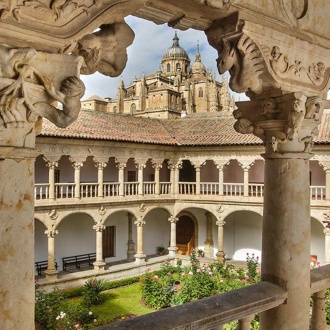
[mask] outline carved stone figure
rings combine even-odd
[[[273,98],[268,98],[264,100],[262,106],[263,110],[261,114],[263,116],[267,118],[268,119],[274,119],[276,118],[276,114],[280,112],[281,110],[277,108],[276,100]]]
[[[320,120],[322,115],[323,106],[322,105],[322,99],[319,97],[308,97],[306,101],[306,113],[305,118],[307,119],[311,119]]]
[[[220,74],[229,71],[231,76],[229,84],[232,90],[240,93],[250,90],[255,93],[260,93],[262,89],[262,83],[259,76],[262,74],[264,68],[263,59],[257,46],[250,38],[243,34],[242,34],[237,41],[237,45],[235,45],[231,42],[225,39],[222,40],[222,44],[219,49],[219,56],[217,60],[218,69]]]
[[[298,98],[294,101],[293,109],[290,111],[288,119],[285,130],[286,130],[287,137],[290,141],[298,137],[298,134],[305,116],[306,110],[305,106],[306,98],[304,95],[300,94]]]
[[[240,110],[234,110],[233,113],[234,118],[238,120],[236,122],[234,125],[234,129],[238,132],[244,134],[248,134],[252,133],[254,129],[254,125],[253,124],[249,119],[245,118],[242,117],[242,114]]]
[[[77,42],[76,47],[73,51],[73,54],[80,55],[84,58],[85,64],[82,68],[81,73],[86,74],[91,74],[97,71],[109,76],[115,77],[119,75],[126,66],[127,58],[126,49],[133,41],[134,37],[134,33],[130,27],[123,21],[108,25],[101,26],[99,31],[85,36]]]

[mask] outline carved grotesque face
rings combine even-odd
[[[266,110],[271,110],[276,108],[276,101],[274,99],[270,98],[266,99],[265,99],[262,105],[263,109]]]
[[[322,99],[317,97],[314,98],[314,97],[306,101],[306,114],[305,118],[308,119],[312,119],[319,120],[321,116],[322,112]]]
[[[218,58],[217,59],[217,65],[219,73],[222,74],[231,69],[234,64],[234,51],[231,45],[228,41],[224,40],[223,41],[223,46],[221,51],[220,49],[220,54]]]
[[[293,107],[296,112],[303,112],[305,109],[305,102],[302,100],[298,100],[300,99],[294,101],[294,107]]]

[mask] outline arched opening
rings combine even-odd
[[[319,262],[324,265],[325,257],[325,235],[323,231],[324,230],[324,226],[316,219],[312,217],[311,220],[311,232],[310,249],[311,261]]]
[[[179,71],[181,68],[180,63],[176,63],[176,71]]]
[[[135,112],[136,110],[136,104],[134,103],[132,103],[130,108],[131,114]]]
[[[184,255],[190,255],[191,252],[195,244],[195,225],[193,220],[190,216],[186,215],[183,215],[179,217],[179,221],[177,222],[176,231],[176,239],[178,250],[177,249],[177,254]]]
[[[169,63],[167,65],[167,72],[170,72],[171,71],[171,67]]]
[[[253,253],[261,259],[262,243],[262,216],[254,212],[246,210],[247,211],[237,211],[230,214],[225,218],[224,235],[224,251],[228,259],[245,262],[247,253],[252,254]]]
[[[200,86],[198,93],[198,95],[201,99],[203,96],[203,90]]]
[[[179,172],[179,181],[182,182],[195,182],[196,180],[196,174],[195,170],[193,166],[189,160],[183,160],[182,163],[182,167]]]

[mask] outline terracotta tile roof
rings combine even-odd
[[[97,111],[85,110],[81,110],[78,119],[68,127],[63,129],[57,127],[44,118],[43,123],[43,128],[40,136],[48,136],[70,138],[121,141],[152,144],[170,145],[193,146],[238,145],[246,145],[263,144],[260,139],[250,134],[240,134],[235,131],[233,127],[235,120],[234,118],[209,117],[187,117],[180,119],[173,119],[163,120],[147,118],[134,117],[130,115],[120,115]],[[330,143],[330,112],[325,110],[319,135],[315,143]]]
[[[66,128],[59,128],[47,120],[43,118],[43,127],[40,136],[48,136],[74,138],[87,139],[103,140],[122,141],[126,141],[142,143],[165,144],[175,145],[175,141],[168,133],[164,127],[158,120],[137,118],[130,115],[118,115],[97,111],[81,110],[77,120]]]

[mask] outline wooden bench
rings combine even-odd
[[[95,262],[96,258],[96,253],[87,253],[89,254],[84,254],[66,257],[63,257],[62,260],[63,267],[63,271],[66,271],[68,266],[74,265],[76,269],[80,269],[81,268],[81,264],[88,264],[89,268],[93,266],[93,262]]]
[[[46,261],[41,261],[35,262],[35,267],[37,271],[38,275],[38,276],[42,276],[42,271],[46,270],[48,267],[48,260],[44,260]],[[56,261],[55,263],[55,267],[57,271],[58,266]]]

